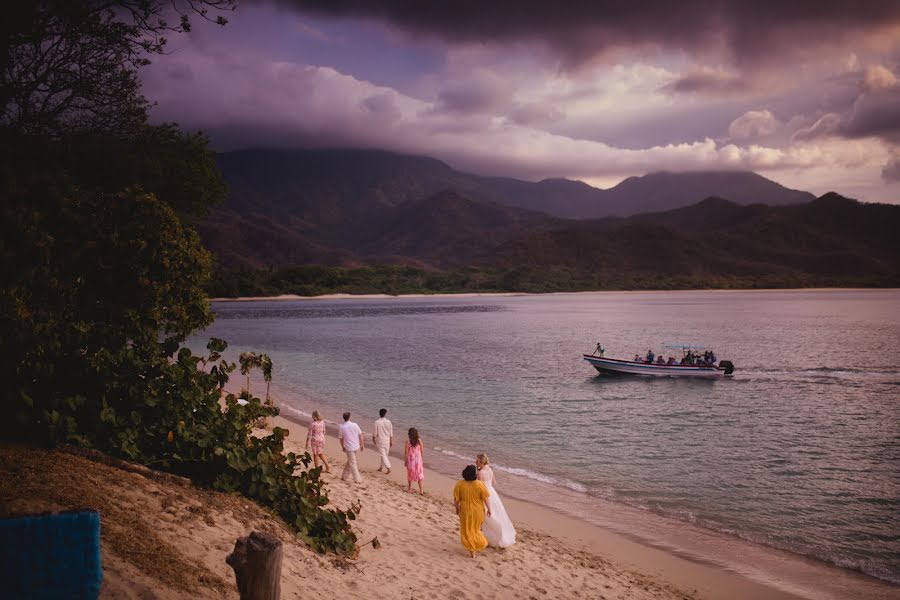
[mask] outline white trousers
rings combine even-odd
[[[390,448],[389,444],[378,444],[377,449],[380,455],[381,461],[380,468],[390,470],[391,466],[389,459],[389,452]]]
[[[342,480],[346,480],[348,476],[352,476],[355,482],[360,483],[362,480],[361,476],[358,470],[357,461],[357,451],[347,451],[345,452],[347,459],[341,477]]]

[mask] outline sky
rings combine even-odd
[[[195,18],[192,32],[170,37],[167,55],[155,57],[142,74],[145,95],[155,102],[152,118],[207,132],[218,151],[252,147],[335,147],[374,148],[435,157],[462,171],[532,180],[564,176],[606,189],[627,177],[662,171],[751,170],[787,186],[820,194],[831,190],[863,201],[900,203],[900,1],[772,0],[515,1],[303,0],[241,0],[224,28]]]

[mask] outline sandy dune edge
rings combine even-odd
[[[505,598],[509,597],[678,598],[693,597],[654,579],[617,566],[608,560],[574,548],[544,534],[522,530],[519,543],[507,550],[488,550],[473,560],[465,554],[456,536],[456,519],[448,499],[407,493],[396,481],[367,472],[365,482],[357,486],[338,481],[330,482],[331,498],[340,507],[358,498],[364,506],[355,528],[362,543],[378,536],[382,548],[362,547],[358,560],[350,561],[314,554],[293,536],[282,523],[251,502],[240,497],[157,481],[66,453],[3,445],[0,449],[0,516],[83,507],[101,510],[105,598],[237,598],[231,571],[224,562],[236,538],[254,529],[272,533],[284,540],[283,597],[364,597],[378,590],[379,596],[393,598]]]

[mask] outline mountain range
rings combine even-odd
[[[245,150],[218,155],[218,165],[230,187],[229,199],[200,226],[203,240],[218,258],[220,269],[278,269],[310,264],[350,267],[379,264],[405,265],[427,271],[472,268],[530,271],[534,277],[562,269],[589,287],[607,282],[633,280],[635,276],[798,280],[818,284],[897,284],[900,247],[893,234],[900,222],[900,206],[862,204],[832,193],[819,198],[807,192],[792,190],[750,172],[656,173],[627,179],[611,189],[601,190],[576,181],[551,179],[535,182],[462,173],[435,159],[370,150]]]

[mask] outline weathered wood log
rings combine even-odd
[[[226,563],[233,568],[241,600],[279,600],[283,547],[281,541],[271,534],[253,531],[249,536],[238,538],[232,553],[227,556]]]

